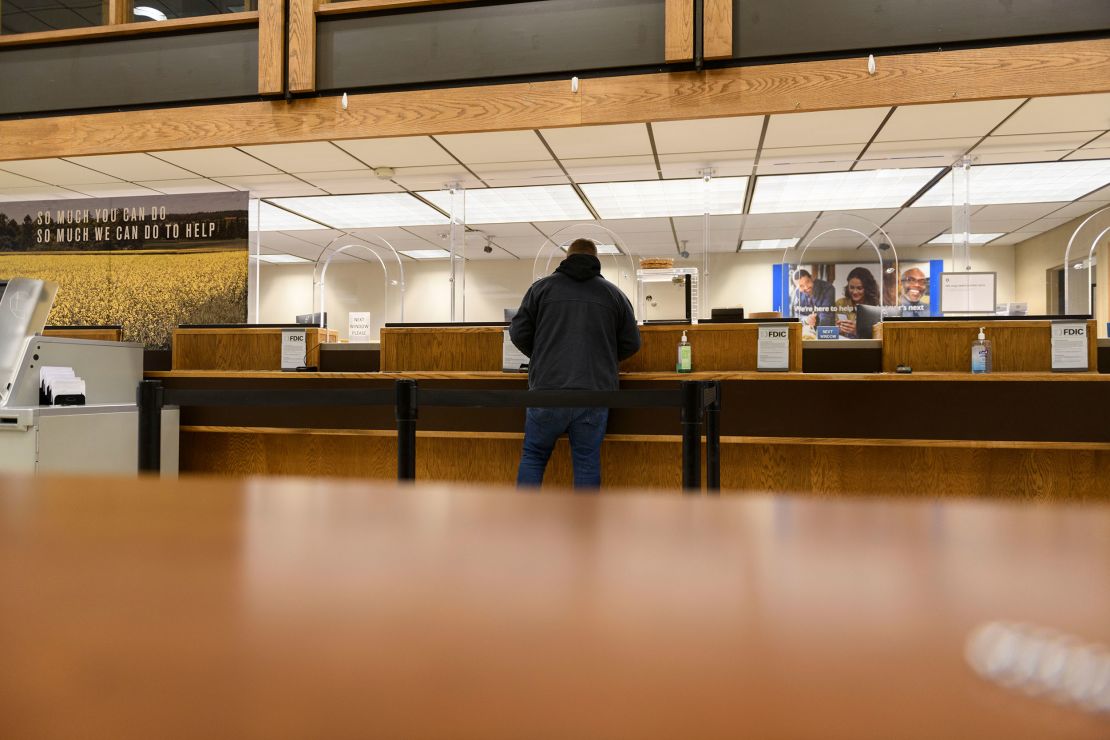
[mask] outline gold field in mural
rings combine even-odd
[[[168,347],[175,326],[182,323],[240,323],[244,321],[247,291],[248,255],[241,243],[234,246],[151,251],[39,252],[0,253],[0,276],[37,278],[58,283],[60,287],[48,323],[52,325],[123,325],[123,340],[139,342],[149,347]]]

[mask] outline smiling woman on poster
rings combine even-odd
[[[844,289],[844,296],[836,300],[836,308],[837,326],[841,337],[852,339],[857,338],[856,312],[856,305],[867,305],[878,306],[880,299],[878,284],[870,270],[864,267],[856,267],[848,273],[846,285]]]

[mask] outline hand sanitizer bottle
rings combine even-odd
[[[684,329],[678,348],[677,357],[676,372],[681,373],[688,373],[692,371],[692,349],[687,337],[686,331]]]
[[[971,350],[971,371],[973,374],[984,373],[990,373],[992,370],[992,355],[991,342],[986,339],[983,326],[981,326],[977,339],[973,344]]]

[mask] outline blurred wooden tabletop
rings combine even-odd
[[[1110,643],[1110,506],[1054,506],[964,502],[929,503],[752,496],[713,498],[638,495],[522,495],[509,490],[305,480],[208,480],[0,479],[0,737],[22,740],[45,738],[514,738],[1107,738],[1110,722],[1102,716],[986,682],[968,667],[964,646],[975,627],[995,620],[1029,623],[1094,643]]]

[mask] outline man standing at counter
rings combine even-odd
[[[631,304],[619,288],[602,277],[595,243],[588,239],[577,239],[567,248],[567,256],[552,275],[536,281],[526,293],[510,327],[510,339],[529,359],[529,390],[618,390],[618,363],[640,349],[640,337]],[[571,446],[575,488],[596,488],[601,485],[600,449],[606,428],[609,408],[527,408],[525,436],[517,481],[518,486],[539,486],[557,438],[567,432]]]

